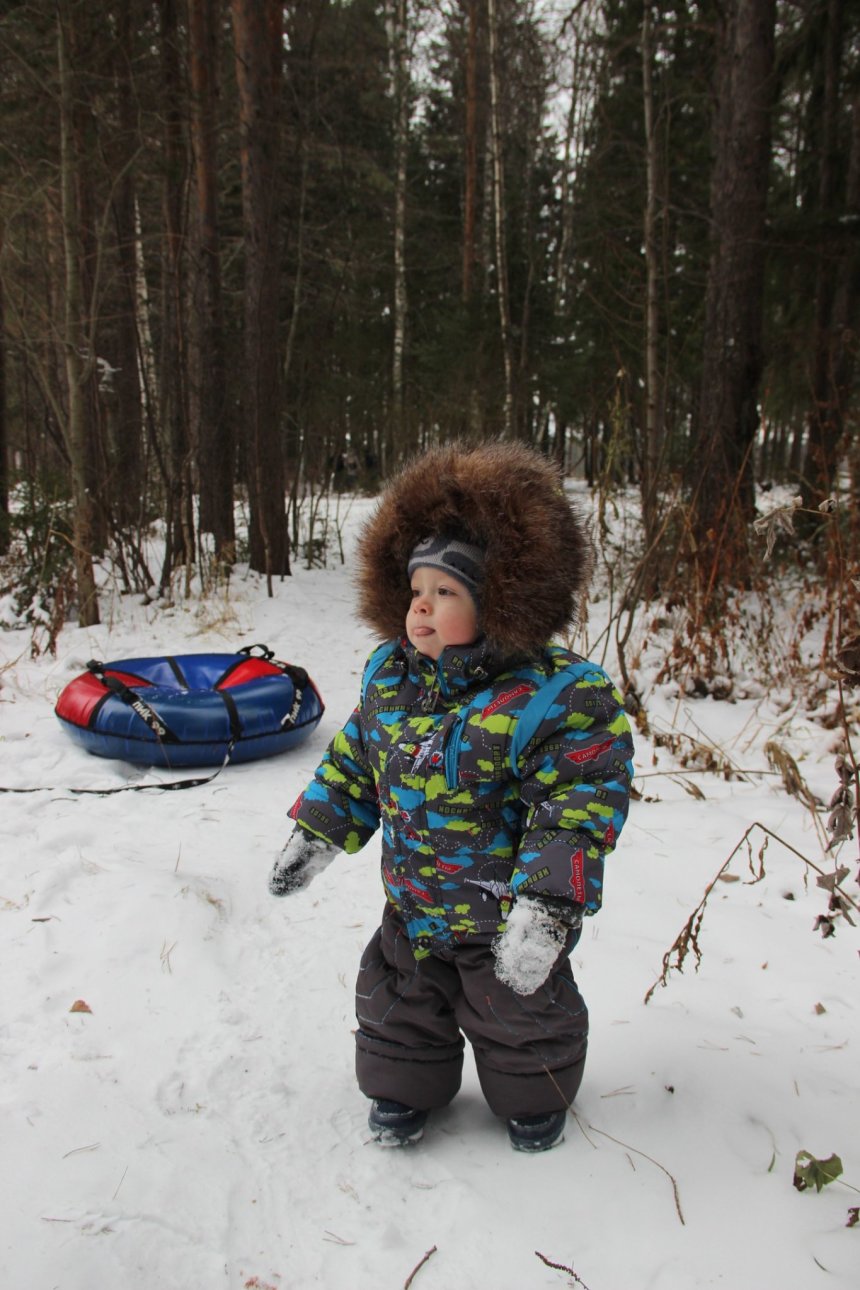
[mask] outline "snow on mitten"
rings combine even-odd
[[[536,898],[523,898],[515,903],[508,917],[505,930],[493,944],[496,977],[520,995],[532,995],[547,979],[565,944],[571,926],[576,925],[574,921],[560,920],[558,916],[559,910]],[[567,905],[568,910],[579,919],[579,912]]]
[[[276,860],[268,884],[271,895],[284,896],[304,888],[320,873],[325,869],[338,853],[338,848],[323,840],[315,838],[297,826]]]

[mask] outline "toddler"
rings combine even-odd
[[[382,1145],[412,1144],[422,1136],[428,1112],[448,1104],[460,1088],[465,1035],[472,1047],[483,1094],[518,1151],[542,1151],[562,1141],[566,1114],[582,1081],[589,1017],[568,963],[584,919],[601,905],[604,858],[615,844],[628,810],[632,741],[621,698],[603,670],[549,640],[569,627],[588,578],[589,544],[552,464],[520,443],[437,448],[412,462],[390,483],[359,541],[360,614],[383,641],[365,667],[359,704],[327,750],[309,786],[290,811],[296,827],[271,872],[270,891],[281,897],[305,887],[339,852],[356,853],[382,828],[382,879],[386,900],[382,919],[361,960],[356,991],[356,1070],[359,1087],[372,1102],[368,1124]]]

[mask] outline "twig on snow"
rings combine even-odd
[[[549,1259],[539,1251],[534,1251],[535,1255],[548,1267],[565,1273],[573,1279],[574,1283],[580,1286],[585,1290],[589,1290],[586,1284],[571,1267],[558,1263],[554,1262]]]
[[[424,1255],[406,1279],[403,1290],[409,1290],[416,1275],[420,1270],[428,1261],[433,1254],[437,1251],[437,1246],[435,1245],[424,1254]]]
[[[694,767],[690,768],[669,768],[652,771],[636,771],[636,780],[647,778],[674,776],[715,775],[716,773],[712,767]],[[761,768],[737,768],[734,773],[747,779],[754,776],[763,777],[778,777],[780,772],[775,770],[765,770]]]
[[[677,1214],[682,1225],[686,1225],[681,1206],[678,1184],[676,1180],[669,1170],[658,1161],[646,1153],[618,1139],[612,1135],[589,1124],[589,1130],[607,1138],[621,1147],[647,1160],[661,1170],[671,1182]],[[571,1113],[578,1119],[575,1112]]]
[[[65,1159],[76,1154],[86,1152],[92,1152],[100,1148],[100,1143],[97,1142],[92,1144],[87,1145],[72,1149],[64,1154],[62,1158]]]
[[[605,1137],[649,1161],[666,1174],[672,1185],[676,1209],[681,1224],[685,1226],[685,1221],[681,1207],[678,1185],[673,1175],[662,1165],[646,1153],[624,1143],[606,1132],[588,1124],[587,1128],[591,1131]],[[553,1074],[545,1065],[545,1072],[567,1105],[567,1109],[586,1139],[596,1150],[596,1145],[589,1139],[582,1122],[571,1104],[567,1100]]]
[[[648,990],[644,998],[644,1004],[648,1003],[659,985],[666,987],[671,970],[683,971],[684,962],[689,952],[694,953],[696,971],[701,961],[702,955],[698,939],[709,897],[735,857],[745,843],[750,844],[751,835],[757,828],[766,836],[758,854],[758,869],[753,871],[752,882],[758,882],[765,876],[764,855],[770,838],[774,839],[815,872],[822,881],[818,884],[833,892],[838,891],[841,898],[856,911],[860,912],[857,902],[843,889],[839,875],[828,874],[825,870],[765,825],[755,821],[750,825],[705,889],[702,897],[668,951],[664,955],[661,973]],[[750,850],[750,865],[752,868],[752,856]]]

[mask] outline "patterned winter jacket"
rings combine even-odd
[[[436,664],[404,640],[377,649],[365,669],[362,701],[330,745],[312,781],[289,813],[300,827],[349,853],[358,852],[382,823],[382,876],[387,898],[404,920],[416,958],[466,941],[489,943],[502,929],[513,898],[520,892],[566,899],[592,914],[601,906],[604,856],[613,848],[626,817],[632,773],[632,738],[620,696],[603,669],[557,646],[547,646],[539,661],[492,675],[486,644],[446,648]]]

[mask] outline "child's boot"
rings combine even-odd
[[[507,1122],[508,1134],[512,1147],[516,1150],[527,1152],[537,1152],[550,1149],[563,1140],[566,1116],[565,1110],[531,1115],[523,1115],[510,1118]]]
[[[416,1143],[422,1138],[427,1115],[427,1111],[415,1109],[396,1101],[391,1100],[375,1099],[372,1103],[368,1121],[374,1140],[384,1146],[401,1146]]]

